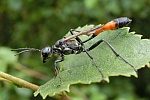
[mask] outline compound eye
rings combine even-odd
[[[52,53],[52,49],[50,47],[46,47],[42,49],[41,52],[41,56],[43,60],[43,63],[47,62],[46,61],[46,59],[50,58]]]
[[[46,47],[42,49],[42,53],[47,53],[51,52],[51,48],[50,47]]]

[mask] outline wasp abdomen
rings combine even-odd
[[[116,28],[121,28],[129,24],[129,22],[130,24],[132,20],[126,17],[120,17],[122,18],[118,18],[113,20],[112,21],[116,23]]]
[[[129,24],[132,20],[126,17],[120,17],[122,18],[118,18],[111,21],[103,25],[104,26],[96,30],[94,34],[93,33],[93,37],[97,36],[99,34],[104,31],[109,30],[113,30],[124,27],[125,26]]]

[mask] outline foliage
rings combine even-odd
[[[63,37],[68,30],[73,29],[79,26],[83,26],[87,24],[94,24],[105,23],[117,17],[126,16],[132,19],[133,21],[130,25],[132,31],[136,31],[137,34],[144,34],[143,38],[150,38],[149,32],[150,12],[150,0],[138,0],[138,2],[134,0],[87,0],[25,0],[0,0],[0,43],[1,49],[2,47],[9,48],[1,51],[3,60],[0,59],[1,66],[0,69],[8,73],[28,81],[36,84],[41,85],[54,77],[54,71],[53,62],[57,58],[53,56],[47,63],[43,65],[41,60],[39,53],[26,53],[19,56],[19,57],[19,62],[15,62],[18,58],[11,55],[9,51],[10,48],[29,47],[42,48],[47,45],[52,45],[59,39]],[[108,84],[106,83],[104,88],[102,84],[83,86],[72,86],[73,90],[71,90],[70,96],[77,97],[81,99],[89,97],[90,98],[92,97],[92,93],[95,93],[94,91],[101,91],[101,89],[106,90],[106,92],[102,92],[104,98],[110,98],[113,92],[109,92],[115,88],[120,90],[123,88],[117,86],[113,83],[125,81],[119,85],[124,84],[125,87],[129,87],[133,88],[129,96],[136,97],[145,99],[149,99],[150,97],[149,79],[150,73],[149,69],[143,69],[139,71],[139,79],[130,78],[130,79],[122,77],[118,82],[118,78],[111,78],[111,82]],[[0,82],[0,93],[3,100],[14,100],[14,98],[19,100],[40,99],[42,98],[40,96],[32,98],[33,93],[30,90],[27,95],[21,95],[24,93],[24,89],[19,89],[5,82]],[[80,94],[74,93],[77,89],[85,91]],[[122,95],[119,91],[117,94],[116,92],[115,97],[119,97]],[[127,96],[124,88],[121,92],[125,93],[123,96]],[[13,59],[13,63],[8,62],[10,58]],[[97,88],[97,90],[91,89],[91,87]],[[87,93],[88,89],[91,93]],[[125,83],[127,81],[130,83]],[[46,99],[51,99],[50,97]],[[19,92],[22,91],[22,94]]]
[[[65,90],[69,92],[69,86],[72,84],[80,83],[85,84],[89,84],[92,82],[100,82],[102,78],[101,77],[100,73],[98,73],[98,71],[92,63],[91,59],[88,59],[86,54],[84,53],[83,53],[79,55],[69,55],[65,57],[65,61],[59,65],[63,65],[60,67],[66,69],[62,71],[60,75],[63,81],[60,87],[56,87],[59,83],[59,78],[55,78],[51,80],[39,88],[35,93],[36,96],[39,92],[41,94],[44,99],[45,99],[47,95],[53,96],[56,94],[60,93],[60,91],[64,91]],[[150,47],[150,41],[148,40],[141,40],[139,35],[135,35],[135,37],[133,32],[129,33],[127,28],[125,29],[121,29],[113,31],[107,31],[102,33],[92,40],[87,43],[86,46],[92,45],[92,44],[96,42],[100,39],[104,39],[109,42],[112,46],[118,50],[119,54],[123,56],[124,58],[129,60],[130,63],[134,63],[132,64],[138,67],[135,67],[138,69],[145,66],[149,61],[150,57],[150,50],[149,45]],[[128,76],[132,75],[137,76],[132,67],[127,64],[120,59],[115,56],[107,45],[103,43],[99,46],[90,52],[91,53],[98,64],[103,73],[105,77],[105,80],[108,81],[108,77],[113,76],[123,75],[124,76]]]

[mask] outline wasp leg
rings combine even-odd
[[[92,56],[87,50],[86,48],[85,50],[85,47],[83,43],[79,37],[78,36],[74,38],[81,44],[81,45],[84,50],[85,53],[86,51],[86,53],[90,58],[91,59],[98,70],[102,77],[102,80],[104,80],[104,76],[102,72],[99,68],[96,62]],[[73,36],[74,33],[71,31],[70,32]]]
[[[86,40],[80,42],[78,41],[80,44],[83,43],[85,43],[94,38],[92,34],[92,36]],[[75,34],[72,32],[82,32],[74,29],[72,29],[71,28],[70,33],[73,35]],[[74,38],[80,38],[78,36]],[[74,34],[72,34],[72,33],[73,33]]]
[[[86,50],[89,51],[93,49],[103,42],[107,44],[107,45],[113,52],[116,56],[121,58],[122,60],[133,68],[137,75],[138,75],[137,69],[134,67],[136,66],[134,66],[130,63],[124,58],[112,47],[110,43],[103,39],[100,40],[95,43],[90,47]]]
[[[60,75],[60,70],[57,65],[58,62],[60,62],[64,61],[64,57],[65,56],[61,55],[61,59],[59,59],[54,62],[55,70],[55,71],[57,75],[55,76],[59,78],[59,82],[60,82],[58,86],[60,86],[62,82]]]

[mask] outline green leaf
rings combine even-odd
[[[52,96],[56,94],[61,93],[61,91],[68,91],[69,93],[69,86],[73,84],[79,84],[77,83],[84,84],[90,84],[94,82],[100,82],[102,78],[100,74],[89,57],[84,53],[80,53],[82,54],[73,55],[69,55],[65,56],[65,60],[61,64],[60,62],[60,67],[64,70],[62,71],[61,71],[60,75],[62,79],[62,83],[60,87],[56,87],[59,83],[59,78],[54,78],[49,81],[45,84],[40,87],[34,94],[36,96],[40,93],[43,98],[46,98],[47,95]],[[138,69],[139,69],[145,66],[145,65],[149,65],[150,57],[150,40],[146,39],[141,39],[141,35],[137,35],[132,32],[129,33],[129,28],[120,28],[122,29],[107,31],[103,32],[93,39],[87,43],[85,44],[86,48],[90,47],[91,45],[101,39],[104,39],[110,43],[120,55],[121,55],[128,61]],[[121,75],[130,77],[132,75],[136,76],[136,74],[132,67],[123,61],[118,57],[116,57],[109,47],[104,43],[103,43],[94,49],[90,51],[90,53],[94,58],[99,67],[103,74],[104,74],[105,80],[109,82],[109,77],[112,76],[116,76]],[[82,40],[83,39],[87,38],[87,36],[81,36]]]

